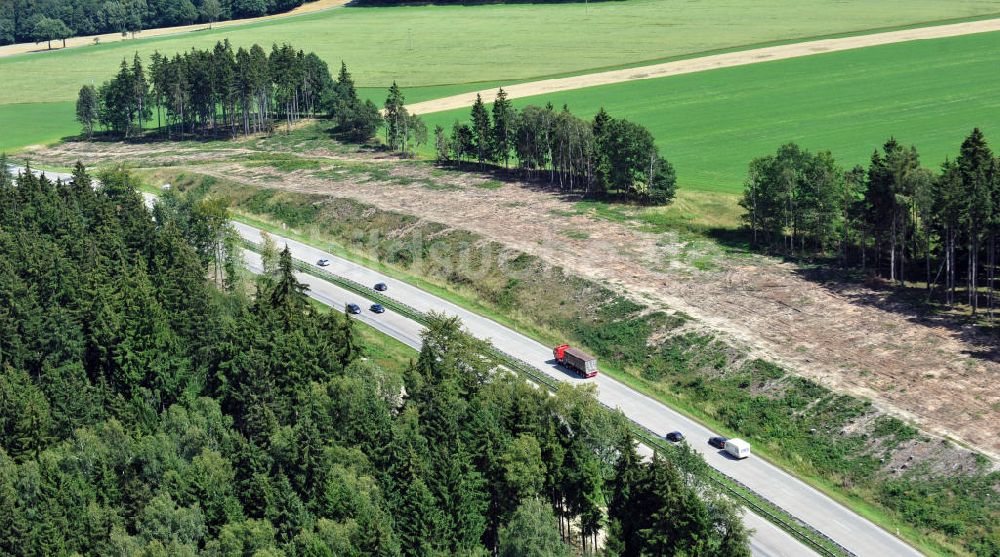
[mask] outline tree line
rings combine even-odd
[[[299,118],[324,114],[334,123],[334,130],[347,141],[367,142],[383,128],[385,147],[408,157],[428,141],[428,129],[420,117],[407,111],[403,90],[393,81],[381,112],[371,100],[360,100],[351,74],[344,63],[334,81],[325,62],[313,53],[306,54],[287,45],[273,45],[269,56],[259,45],[234,51],[227,40],[208,50],[192,50],[171,58],[154,51],[147,68],[136,53],[130,66],[123,58],[117,75],[98,87],[83,85],[77,97],[76,116],[88,138],[99,126],[114,137],[130,139],[142,136],[155,120],[155,130],[169,140],[193,133],[229,136],[272,131],[280,118],[289,129]],[[500,164],[509,171],[513,162],[524,179],[544,180],[562,190],[594,197],[610,197],[651,205],[670,204],[676,192],[676,175],[672,165],[661,156],[649,129],[628,120],[613,118],[602,108],[591,121],[575,117],[565,106],[558,113],[552,106],[515,109],[501,88],[489,112],[479,95],[471,110],[471,123],[455,122],[449,135],[438,125],[434,131],[434,146],[439,164],[460,164],[476,161],[481,169]]]
[[[234,50],[227,40],[216,44],[212,50],[193,50],[169,57],[154,51],[147,66],[136,53],[130,65],[123,59],[116,76],[97,87],[86,85],[79,90],[76,106],[76,119],[81,123],[84,135],[91,139],[99,127],[114,138],[131,139],[142,137],[149,131],[168,139],[178,139],[187,134],[195,134],[230,137],[272,131],[283,122],[287,127],[306,116],[326,115],[333,121],[335,132],[348,141],[365,142],[374,137],[384,120],[373,101],[359,99],[351,74],[343,62],[335,81],[331,76],[327,64],[313,53],[307,54],[288,45],[273,45],[269,55],[260,45]],[[392,143],[391,147],[406,152],[408,146],[426,142],[426,128],[418,118],[409,115],[410,128],[407,137],[413,138],[418,125],[424,130],[421,141]],[[395,87],[400,104],[403,98]]]
[[[981,131],[977,127],[964,139],[955,158],[945,160],[936,172],[922,165],[916,147],[907,147],[892,138],[873,154],[867,168],[859,165],[847,170],[838,166],[829,152],[811,153],[791,143],[781,147],[776,154],[752,160],[740,205],[745,209],[744,220],[754,244],[789,255],[812,257],[833,255],[842,266],[853,266],[899,285],[922,282],[928,296],[934,296],[950,306],[963,300],[975,316],[984,304],[992,318],[995,300],[997,238],[1000,227],[1000,163],[994,155]]]
[[[178,137],[186,133],[205,133],[233,136],[271,130],[281,119],[289,126],[300,118],[320,112],[322,102],[335,88],[327,64],[313,53],[307,54],[288,45],[273,45],[270,54],[256,43],[248,50],[241,47],[234,51],[228,41],[218,42],[212,50],[192,50],[169,57],[154,51],[147,67],[136,53],[130,65],[123,59],[116,76],[97,87],[85,84],[79,92],[75,115],[89,138],[98,125],[112,134],[125,139],[139,136],[155,122],[155,130],[168,138]]]
[[[27,173],[11,177],[0,159],[0,454],[0,555],[403,555],[564,555],[595,552],[601,544],[613,555],[749,556],[747,535],[732,505],[702,487],[692,472],[705,463],[688,451],[675,461],[640,461],[622,415],[603,409],[588,389],[565,386],[552,395],[502,371],[481,342],[464,334],[458,321],[439,316],[426,331],[418,358],[394,372],[376,366],[349,315],[315,309],[293,270],[291,255],[267,240],[261,253],[264,273],[251,280],[243,270],[223,202],[197,191],[167,193],[149,212],[132,176],[119,168],[100,172],[98,186],[79,163],[70,181],[53,181]]]
[[[14,43],[51,41],[70,37],[109,33],[134,34],[146,29],[203,23],[266,15],[289,11],[310,0],[6,0],[0,3],[0,45]]]
[[[434,129],[434,144],[438,162],[444,163],[476,161],[482,169],[488,164],[501,164],[509,170],[512,160],[526,179],[544,180],[562,190],[600,197],[616,197],[644,204],[665,205],[673,199],[676,188],[676,176],[672,165],[661,156],[651,133],[645,127],[625,119],[613,118],[602,108],[592,120],[584,120],[572,114],[565,105],[559,112],[549,104],[544,107],[529,105],[517,111],[501,87],[491,110],[487,110],[479,94],[471,110],[469,122],[455,122],[449,135],[440,125]]]

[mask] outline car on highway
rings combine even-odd
[[[716,436],[709,438],[708,443],[713,447],[720,449],[725,449],[727,437]]]
[[[320,259],[317,261],[317,265],[321,267],[325,267],[330,265],[330,261],[327,259]]]
[[[673,431],[666,434],[665,437],[668,441],[673,442],[680,442],[684,440],[684,436],[681,432],[677,431]]]
[[[373,288],[377,291],[386,291],[388,288],[386,284],[381,282],[380,283],[376,283]]]
[[[380,314],[385,312],[385,308],[380,304],[376,303],[370,306],[370,311],[371,311],[377,314]]]
[[[358,304],[352,303],[346,304],[346,309],[347,313],[352,314],[361,314],[361,308]]]

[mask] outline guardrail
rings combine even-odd
[[[753,512],[764,518],[821,555],[829,557],[854,557],[855,554],[815,528],[801,521],[775,503],[762,496],[738,480],[707,465],[696,471],[711,485],[743,504]],[[298,260],[292,260],[296,270],[321,278],[382,305],[386,308],[425,326],[430,323],[426,314],[406,304],[385,295],[366,285]],[[556,390],[561,382],[524,361],[510,355],[490,345],[490,355],[509,369],[526,377],[536,384],[542,385],[551,390]],[[678,451],[677,447],[668,443],[657,433],[629,419],[631,431],[641,443],[669,458]],[[260,244],[243,239],[244,246],[256,252],[260,251]],[[614,412],[619,410],[601,402],[604,407]]]

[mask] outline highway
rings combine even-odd
[[[706,440],[715,433],[693,420],[603,374],[591,379],[583,379],[554,365],[551,348],[508,328],[415,287],[303,243],[271,234],[280,247],[287,244],[294,258],[313,265],[321,258],[331,262],[324,270],[369,286],[382,281],[390,287],[383,294],[423,312],[435,311],[459,317],[471,334],[491,341],[498,349],[524,361],[556,379],[573,383],[591,382],[597,386],[597,398],[608,406],[619,409],[631,420],[661,435],[674,430],[683,432],[693,448],[703,455],[708,464],[734,478],[859,556],[916,556],[921,554],[904,542],[777,467],[755,456],[739,461],[708,445]],[[377,315],[367,311],[370,301],[311,275],[298,272],[298,278],[310,287],[309,295],[323,303],[339,309],[351,301],[364,307],[360,320],[415,348],[419,347],[420,325],[390,311]],[[754,555],[781,557],[815,554],[789,535],[758,516],[746,512],[745,523],[756,531],[752,539]],[[234,221],[233,226],[244,239],[257,243],[262,241],[259,229]],[[247,250],[245,259],[251,271],[260,272],[260,257]],[[47,172],[50,177],[67,179],[69,175]]]
[[[420,350],[423,326],[390,310],[382,314],[374,314],[367,309],[371,302],[318,277],[307,273],[296,272],[297,279],[309,287],[307,294],[318,301],[334,308],[342,309],[349,303],[359,303],[363,309],[362,313],[354,316],[357,320],[369,325],[415,349]],[[751,549],[754,555],[760,557],[818,557],[818,555],[787,533],[766,520],[754,514],[748,512],[743,514],[743,520],[746,526],[754,530],[751,540]],[[250,250],[244,250],[244,259],[249,270],[255,273],[261,273],[263,269],[260,255]],[[396,289],[400,284],[393,282],[389,292]],[[650,453],[649,449],[641,447],[639,452]],[[379,280],[388,283],[387,279]],[[245,231],[250,231],[248,226]]]
[[[499,349],[530,364],[554,378],[573,383],[592,382],[596,384],[598,400],[613,408],[618,408],[630,419],[660,434],[679,429],[685,434],[694,449],[703,455],[708,464],[736,479],[859,556],[915,556],[921,554],[902,541],[767,461],[753,456],[741,461],[730,458],[725,452],[710,447],[706,440],[715,433],[699,423],[603,374],[591,379],[584,379],[555,365],[551,349],[515,331],[420,289],[306,244],[271,234],[279,246],[288,245],[294,258],[312,264],[321,259],[329,259],[326,271],[368,285],[384,282],[390,286],[384,294],[423,312],[435,311],[459,317],[471,334],[490,341]],[[762,555],[808,555],[808,550],[796,541],[759,517],[748,515],[747,523],[758,530],[755,540]],[[259,230],[239,222],[232,223],[243,238],[258,243],[262,241]],[[380,329],[383,318],[395,328],[399,325],[387,313],[364,321]],[[356,295],[342,291],[347,295],[339,299],[331,296],[342,304],[352,300],[366,308],[370,304]],[[326,282],[304,274],[302,280],[314,288],[321,288]],[[781,533],[785,540],[778,540],[769,530]]]

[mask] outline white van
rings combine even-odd
[[[737,459],[743,459],[750,456],[750,444],[743,440],[738,438],[727,439],[725,446],[725,451]]]

